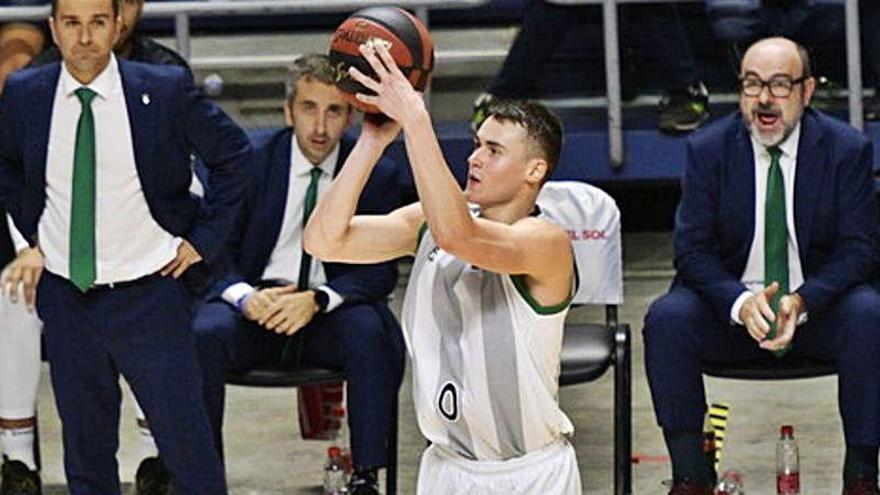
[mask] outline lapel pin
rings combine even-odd
[[[146,93],[145,93],[141,95],[141,100],[144,105],[149,105],[151,100],[150,97],[150,95]]]

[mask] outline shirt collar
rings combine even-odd
[[[778,146],[782,152],[784,157],[796,160],[799,141],[801,130],[801,124],[799,121],[789,136],[781,143]],[[761,143],[753,136],[751,136],[753,147],[759,150],[760,155],[763,156],[769,157],[766,146]]]
[[[308,176],[314,166],[305,156],[302,152],[299,146],[295,135],[292,135],[291,162],[292,172],[297,176]],[[332,177],[335,170],[339,155],[340,145],[338,142],[331,152],[318,166],[322,171],[322,175],[327,175]]]
[[[97,95],[103,99],[107,99],[110,95],[120,80],[118,65],[115,55],[111,53],[110,61],[107,66],[91,83],[84,85],[80,82],[76,80],[68,70],[65,64],[62,61],[61,68],[60,82],[63,95],[69,97],[73,96],[76,90],[82,87],[86,87],[94,91]]]

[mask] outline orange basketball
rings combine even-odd
[[[348,75],[348,68],[353,65],[366,75],[376,76],[366,60],[360,55],[359,46],[365,43],[383,43],[387,46],[394,61],[416,90],[424,90],[427,86],[434,63],[433,43],[427,28],[417,17],[398,7],[372,7],[357,11],[345,20],[335,31],[331,42],[329,56],[339,73],[337,85],[351,104],[367,113],[381,113],[375,106],[364,104],[355,98],[355,93],[375,94]]]

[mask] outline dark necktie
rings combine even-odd
[[[318,185],[322,172],[321,168],[314,167],[310,172],[311,179],[305,195],[304,205],[302,226],[303,232],[317,201]],[[309,278],[311,266],[311,257],[303,247],[302,252],[299,276],[297,286],[297,290],[308,290],[309,286]]]
[[[80,291],[85,292],[91,287],[96,278],[95,213],[95,143],[94,120],[90,104],[97,93],[83,86],[74,92],[81,102],[82,108],[77,127],[74,155],[69,243],[69,279]]]
[[[779,285],[779,290],[769,303],[774,313],[778,313],[780,298],[789,293],[788,245],[788,236],[786,220],[785,188],[780,163],[782,152],[780,148],[775,146],[767,148],[771,158],[767,178],[767,186],[764,206],[765,210],[764,251],[765,273],[764,279],[765,287],[776,281]],[[769,337],[773,338],[776,334],[776,322],[771,325]],[[778,356],[784,355],[785,350],[776,352]]]
[[[311,178],[306,194],[304,202],[302,228],[304,230],[317,201],[318,184],[322,173],[321,169],[314,166],[310,172]],[[299,365],[301,360],[302,344],[301,333],[297,333],[287,339],[283,348],[281,358],[283,363],[291,365],[295,367]],[[309,289],[309,278],[311,266],[311,256],[302,248],[302,254],[299,275],[297,285],[297,291],[304,291]]]

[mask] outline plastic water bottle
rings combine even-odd
[[[799,455],[798,446],[793,435],[793,427],[790,425],[782,425],[780,432],[780,437],[777,443],[776,457],[777,469],[777,495],[796,495],[800,494],[799,472]]]
[[[736,470],[727,470],[718,482],[713,492],[714,495],[745,495],[743,479],[741,473]]]
[[[344,469],[347,475],[351,475],[353,471],[353,464],[349,442],[348,426],[345,407],[340,405],[333,408],[331,412],[333,419],[339,426],[335,438],[335,444],[340,450],[340,457]]]
[[[335,446],[328,448],[328,458],[325,464],[324,469],[323,491],[324,495],[339,495],[347,493],[347,478],[341,457],[341,453],[339,448]]]

